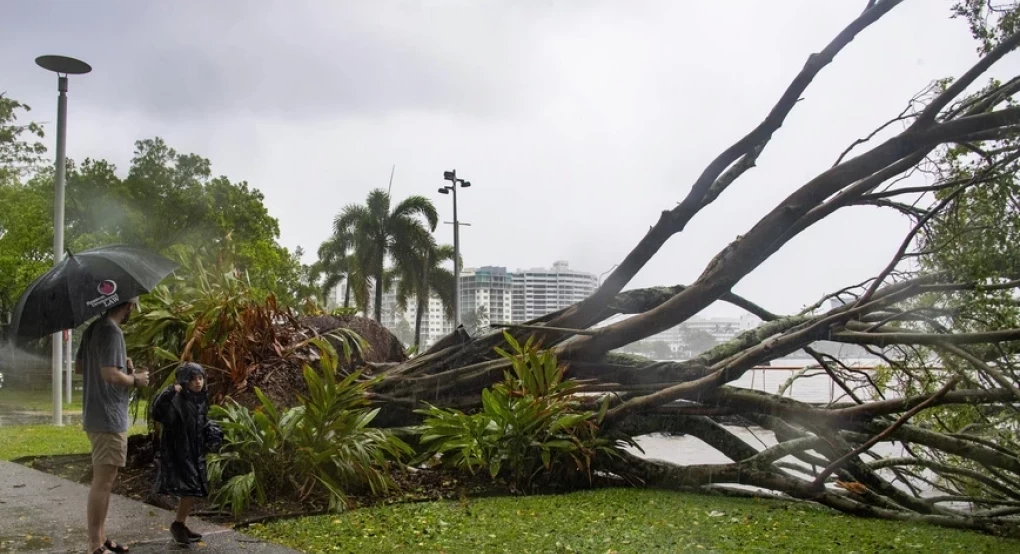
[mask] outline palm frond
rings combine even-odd
[[[392,217],[396,218],[400,217],[413,218],[419,216],[425,219],[428,224],[430,231],[434,231],[438,224],[438,213],[432,201],[426,197],[418,195],[414,195],[405,199],[396,206],[392,211]]]

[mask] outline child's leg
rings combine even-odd
[[[195,497],[184,496],[180,498],[177,509],[176,522],[185,523],[195,503]]]

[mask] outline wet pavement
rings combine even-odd
[[[87,545],[85,510],[88,487],[10,462],[0,461],[0,552],[85,553]],[[190,551],[213,554],[248,553],[273,554],[292,554],[297,551],[256,539],[194,518],[189,518],[189,527],[205,536],[203,542],[187,547],[180,547],[172,543],[168,530],[174,516],[169,512],[128,498],[113,496],[111,500],[106,527],[110,539],[130,545],[132,553],[144,554],[162,552]]]

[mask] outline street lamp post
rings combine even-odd
[[[63,56],[47,55],[36,58],[35,63],[45,69],[58,74],[58,93],[57,138],[55,168],[54,235],[54,265],[59,264],[63,260],[64,240],[66,157],[66,123],[68,80],[66,76],[90,73],[92,68],[86,62]],[[57,332],[52,337],[52,379],[53,425],[62,426],[61,378],[63,351],[63,332]],[[70,375],[68,375],[68,399],[70,399]],[[70,343],[70,332],[66,338]]]
[[[471,183],[462,179],[458,179],[456,175],[456,170],[444,171],[444,180],[450,181],[451,184],[440,188],[439,192],[443,194],[448,194],[452,192],[453,206],[454,248],[454,274],[455,278],[454,313],[454,329],[460,326],[461,319],[460,306],[461,301],[460,296],[461,287],[460,278],[461,267],[459,244],[459,230],[460,224],[458,219],[457,202],[457,189],[459,184],[461,188],[471,187]]]

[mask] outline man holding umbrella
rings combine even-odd
[[[133,299],[114,306],[90,325],[84,333],[75,361],[76,371],[83,375],[83,425],[92,447],[93,478],[88,498],[87,513],[89,552],[103,552],[104,548],[114,552],[127,552],[126,547],[108,539],[105,532],[105,524],[112,488],[119,469],[126,465],[127,453],[128,407],[132,390],[148,384],[148,372],[134,373],[131,362],[127,357],[125,341],[120,326],[128,322],[138,299]]]
[[[30,342],[65,329],[72,329],[98,316],[84,333],[76,358],[76,368],[84,377],[83,425],[92,445],[93,481],[88,499],[87,514],[90,553],[127,552],[127,548],[108,539],[105,532],[105,522],[113,483],[120,467],[126,466],[129,399],[132,389],[147,386],[149,373],[133,373],[120,326],[128,321],[140,295],[149,292],[178,266],[172,261],[140,247],[125,245],[110,245],[72,254],[30,284],[16,306],[12,323],[12,336],[19,342]],[[52,384],[59,392],[59,379]]]

